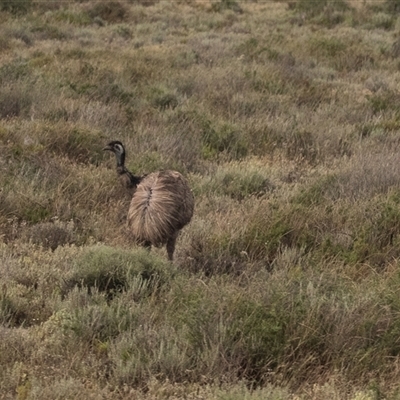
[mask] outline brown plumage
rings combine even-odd
[[[112,141],[103,149],[114,152],[117,162],[117,172],[124,186],[135,190],[130,205],[127,218],[128,225],[136,242],[146,247],[167,245],[168,259],[172,260],[176,241],[180,230],[191,221],[194,209],[194,198],[186,179],[178,171],[165,170],[156,172],[140,177],[134,176],[125,166],[125,150],[123,144],[118,141]]]

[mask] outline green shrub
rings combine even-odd
[[[22,324],[25,319],[25,316],[23,312],[18,310],[18,308],[14,304],[12,300],[4,293],[0,293],[0,323],[5,326],[13,326]]]
[[[212,159],[217,158],[219,154],[227,153],[228,157],[234,159],[240,159],[247,155],[248,149],[248,145],[245,139],[239,130],[235,127],[229,124],[223,124],[216,126],[209,120],[204,119],[202,123],[202,154],[205,159]]]
[[[379,200],[377,204],[372,204],[370,209],[366,210],[367,215],[370,215],[370,218],[366,220],[356,237],[353,250],[357,262],[366,262],[375,267],[382,267],[388,257],[398,257],[397,244],[400,240],[400,232],[399,228],[400,218],[400,214],[398,210],[398,201],[389,201],[385,200],[381,203]]]
[[[93,19],[99,19],[105,21],[109,23],[113,23],[120,22],[127,18],[128,14],[128,10],[124,4],[116,1],[107,1],[105,2],[95,2],[94,5],[91,5],[87,12],[89,16]]]
[[[390,90],[387,91],[378,93],[377,92],[367,97],[369,103],[372,110],[375,114],[392,110],[394,105],[393,102],[398,102],[398,94]]]
[[[312,54],[319,55],[329,58],[333,58],[337,57],[346,50],[347,46],[343,41],[338,39],[334,37],[322,37],[320,38],[315,38],[310,44]]]
[[[114,31],[120,36],[125,39],[129,39],[132,38],[132,31],[129,26],[130,25],[124,24],[120,24],[115,26]]]
[[[32,202],[28,205],[26,205],[19,216],[25,221],[35,224],[47,219],[50,215],[51,217],[51,212],[50,207],[46,207],[46,206],[38,203]]]
[[[211,10],[215,12],[221,12],[225,10],[231,10],[238,13],[242,13],[243,11],[242,9],[236,0],[220,0],[216,2],[214,1],[211,6]]]
[[[207,193],[210,195],[225,195],[237,200],[242,200],[247,197],[252,196],[261,196],[273,189],[273,185],[270,183],[266,173],[261,168],[246,166],[240,164],[228,164],[220,167],[209,177],[200,183],[200,187],[194,188],[197,195],[203,195]]]
[[[284,347],[285,335],[285,328],[284,321],[280,320],[280,316],[276,312],[271,304],[264,304],[250,300],[240,299],[234,306],[234,313],[229,319],[231,324],[227,326],[227,332],[229,347],[225,350],[228,354],[230,348],[235,349],[230,356],[240,365],[238,373],[240,378],[244,378],[252,382],[262,383],[269,371],[277,368]]]
[[[110,359],[113,363],[113,376],[119,384],[134,385],[139,385],[143,382],[149,380],[156,373],[160,379],[176,382],[181,382],[188,376],[189,372],[193,365],[188,355],[185,341],[177,331],[166,324],[155,327],[153,321],[148,321],[143,325],[139,326],[135,329],[121,334],[115,341],[110,348]]]
[[[70,34],[67,30],[59,26],[45,23],[37,22],[31,29],[32,33],[33,33],[35,38],[42,40],[65,40],[69,38]]]
[[[310,0],[299,0],[295,2],[294,7],[296,11],[305,13],[309,17],[315,17],[320,15],[325,12],[327,13],[331,13],[334,11],[346,11],[349,7],[346,2],[347,1],[341,0],[333,2],[326,0],[322,0],[318,1]]]
[[[400,12],[400,1],[398,0],[386,0],[385,3],[385,5],[387,9],[390,13],[396,13]]]
[[[11,81],[21,80],[22,79],[29,76],[32,72],[32,69],[29,63],[26,59],[18,57],[10,62],[3,64],[0,68],[0,81],[2,84],[6,83],[10,84]]]
[[[29,11],[32,5],[32,0],[0,0],[0,11],[5,11],[9,12],[14,15],[25,14]]]
[[[291,201],[295,204],[299,204],[305,206],[316,206],[322,204],[330,199],[335,199],[340,196],[339,191],[339,179],[336,175],[332,174],[323,177],[314,182],[310,187],[306,187],[301,190]]]
[[[278,51],[267,46],[262,44],[257,38],[253,37],[247,39],[242,43],[238,45],[236,50],[239,57],[241,56],[245,56],[246,60],[254,60],[261,61],[261,56],[266,54],[268,60],[272,60],[274,61],[278,60],[281,55]]]
[[[302,25],[306,21],[307,21],[331,28],[345,21],[347,12],[350,8],[346,1],[342,0],[333,2],[328,0],[317,1],[309,0],[300,0],[293,2],[289,2],[289,8],[293,9],[297,11],[297,16],[292,21]]]
[[[140,249],[136,251],[127,251],[115,249],[104,246],[99,246],[89,249],[80,256],[75,262],[65,282],[65,290],[68,290],[76,286],[96,289],[107,294],[111,298],[123,291],[132,290],[135,296],[141,297],[150,294],[167,282],[173,272],[167,265],[167,262],[158,259],[153,255],[149,254],[146,250]]]
[[[155,87],[151,89],[150,97],[150,101],[153,106],[162,110],[173,109],[178,106],[178,98],[176,94],[171,92],[167,89],[160,87]]]
[[[385,13],[378,13],[374,14],[372,19],[371,22],[372,27],[375,28],[387,30],[392,30],[394,27],[396,22],[396,18],[391,15],[389,15]]]
[[[103,71],[93,67],[90,63],[84,63],[80,71],[80,75],[74,76],[66,82],[66,86],[74,93],[79,96],[87,96],[92,99],[95,99],[104,103],[107,104],[117,103],[126,106],[133,105],[136,99],[136,95],[129,85],[124,88],[124,83],[119,83],[113,71]]]
[[[105,343],[111,340],[126,331],[131,331],[136,328],[137,320],[135,310],[127,304],[122,304],[115,302],[108,304],[103,296],[93,292],[89,303],[93,302],[95,304],[88,304],[84,307],[79,307],[69,311],[69,318],[64,320],[63,330],[68,335],[72,334],[82,342],[92,344]],[[76,288],[66,301],[71,302],[75,297],[79,297],[81,302],[87,296],[79,292]]]
[[[67,23],[79,26],[85,26],[89,25],[92,21],[91,18],[87,12],[75,12],[71,10],[63,9],[56,12],[54,17],[57,21],[62,22],[67,22]]]

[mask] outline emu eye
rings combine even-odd
[[[123,152],[123,147],[119,144],[115,144],[114,146],[115,150],[119,152],[121,155]]]

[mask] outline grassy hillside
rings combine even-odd
[[[275,400],[304,399],[400,399],[400,359],[400,1],[373,2],[315,1],[238,2],[234,0],[198,1],[76,1],[0,0],[0,399],[265,399]],[[122,140],[128,149],[127,166],[138,174],[164,168],[173,168],[187,175],[196,198],[195,217],[178,239],[174,264],[167,262],[165,249],[143,250],[133,245],[124,224],[130,196],[117,182],[113,157],[101,150],[112,139]]]

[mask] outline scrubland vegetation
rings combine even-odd
[[[314,0],[237,2],[233,0],[199,1],[78,1],[0,0],[0,399],[280,399],[400,399],[400,1],[372,2]],[[196,197],[195,217],[178,239],[175,263],[168,263],[164,248],[149,252],[133,245],[124,225],[130,197],[115,178],[114,159],[101,150],[110,139],[122,140],[128,149],[127,167],[139,174],[170,167],[187,175]]]

